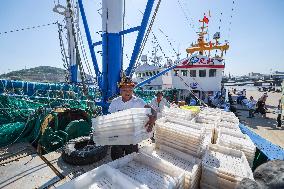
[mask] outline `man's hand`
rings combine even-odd
[[[152,115],[148,115],[149,119],[149,120],[146,124],[145,126],[147,131],[147,132],[151,132],[156,120],[156,117]]]
[[[145,105],[145,108],[150,108],[151,110],[152,115],[148,115],[149,119],[150,120],[146,123],[145,127],[147,128],[147,132],[151,132],[157,118],[157,112],[149,105]]]

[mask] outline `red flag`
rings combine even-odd
[[[211,41],[209,43],[210,48],[212,48],[213,45]]]
[[[207,25],[209,23],[209,19],[205,16],[204,15],[203,22],[205,22]]]

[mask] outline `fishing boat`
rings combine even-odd
[[[179,90],[179,97],[183,97],[182,101],[189,95],[192,90],[196,97],[204,101],[208,102],[208,98],[214,96],[219,92],[221,92],[221,83],[225,66],[224,59],[224,55],[229,48],[228,42],[222,44],[219,42],[220,38],[220,32],[216,32],[213,37],[216,42],[205,41],[206,30],[210,19],[205,16],[199,21],[201,24],[200,31],[198,32],[198,38],[196,43],[192,43],[190,47],[186,49],[188,56],[187,58],[181,61],[178,58],[175,63],[179,62],[174,68],[165,73],[160,77],[145,84],[142,88],[150,90],[156,90],[175,89]],[[160,66],[149,64],[146,60],[143,64],[135,69],[135,73],[138,84],[144,80],[156,75],[166,68],[172,66],[167,61],[164,65]],[[218,54],[217,49],[221,52]]]
[[[122,172],[115,168],[118,164],[111,162],[107,146],[96,146],[93,142],[93,132],[91,119],[103,114],[107,114],[109,102],[119,92],[117,84],[121,78],[121,71],[129,77],[133,76],[135,64],[143,41],[150,31],[146,29],[152,27],[161,1],[148,0],[140,26],[123,30],[122,26],[123,18],[123,0],[102,0],[102,40],[94,43],[91,37],[85,12],[83,1],[79,0],[74,4],[67,0],[67,6],[57,4],[53,10],[65,17],[68,36],[68,57],[61,42],[63,58],[69,57],[65,61],[68,72],[68,83],[58,84],[3,80],[0,87],[2,108],[0,134],[1,139],[0,160],[0,188],[76,188],[87,187],[81,179],[87,179],[86,184],[92,184],[93,179],[97,179],[98,173],[102,173],[115,183],[123,182],[121,186],[131,187],[146,184],[150,180],[134,181],[127,177]],[[223,54],[229,48],[228,44],[220,45],[218,41],[220,37],[218,33],[214,34],[215,43],[204,41],[205,30],[208,21],[205,16],[200,22],[202,23],[201,31],[197,42],[187,49],[189,56],[178,61],[169,67],[157,69],[153,67],[148,68],[153,75],[144,73],[146,78],[136,84],[137,89],[163,75],[169,73],[168,77],[172,78],[171,84],[163,86],[167,89],[176,85],[182,90],[195,91],[196,95],[201,98],[203,94],[209,94],[221,90],[221,84],[222,72],[225,66],[223,59]],[[284,152],[282,148],[273,144],[256,134],[243,124],[239,124],[236,128],[247,135],[256,147],[252,169],[265,162],[277,159],[284,160]],[[219,109],[207,109],[202,106],[205,117],[198,117],[198,112],[191,112],[177,108],[167,111],[168,116],[180,118],[173,124],[186,124],[190,127],[193,120],[216,121],[212,112],[218,114],[218,122],[222,119],[224,115],[231,117],[234,123],[239,123],[234,115]],[[152,163],[153,180],[158,179],[156,173],[160,174],[166,172],[171,176],[167,184],[176,184],[181,187],[184,176],[179,177],[179,169],[156,158],[146,161],[149,156],[132,154],[127,158],[145,163]],[[82,19],[89,50],[96,75],[93,80],[94,88],[89,87],[83,68],[78,34],[80,33],[78,26],[79,14]],[[122,46],[121,36],[134,31],[139,31],[128,68],[123,71]],[[102,71],[99,68],[94,49],[95,45],[102,45]],[[198,128],[194,124],[195,138],[201,143],[201,133],[211,134],[203,129]],[[242,151],[226,150],[242,159],[247,164]],[[174,137],[182,135],[184,140],[186,134],[191,134],[192,127],[185,132],[179,130]],[[220,49],[221,55],[211,57],[211,50]],[[198,187],[200,180],[186,179]],[[208,148],[221,151],[220,149],[210,144]],[[143,78],[142,70],[136,69],[138,79],[140,72]],[[104,177],[100,177],[102,184],[107,184]],[[196,176],[201,174],[199,167],[196,171]],[[147,91],[144,91],[144,97],[147,98]],[[206,141],[212,144],[213,138]],[[154,13],[149,23],[150,17],[154,9]],[[194,71],[199,77],[194,78]],[[227,116],[226,123],[231,121]],[[200,159],[196,161],[201,166]],[[198,146],[192,145],[195,150]],[[183,154],[179,151],[175,154]]]

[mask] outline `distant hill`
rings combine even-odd
[[[24,69],[16,71],[8,72],[10,73],[0,75],[1,80],[2,79],[15,80],[27,81],[46,82],[64,82],[65,80],[65,70],[60,68],[53,67],[47,66],[41,66],[37,67],[28,69]]]

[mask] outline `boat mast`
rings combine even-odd
[[[203,30],[208,27],[204,24],[208,24],[209,20],[205,15],[204,18],[201,20],[198,21],[202,23],[202,26],[200,27],[201,31],[199,32],[197,32],[199,37],[198,36],[198,40],[196,44],[192,44],[191,47],[187,48],[186,51],[187,53],[192,55],[195,52],[199,52],[199,55],[204,55],[204,51],[209,51],[209,56],[211,50],[217,49],[221,51],[221,58],[223,57],[223,53],[224,51],[226,52],[229,48],[229,44],[228,46],[227,41],[224,45],[220,45],[218,41],[219,38],[220,40],[220,33],[218,32],[215,33],[213,37],[214,40],[215,38],[215,43],[210,42],[206,42],[204,39],[204,35],[208,33]]]
[[[68,50],[69,66],[70,64],[69,71],[71,76],[70,78],[70,82],[73,83],[77,83],[78,81],[78,67],[77,63],[76,54],[75,37],[72,32],[72,18],[73,14],[72,13],[71,8],[66,8],[66,7],[59,4],[57,4],[53,9],[53,11],[64,16],[65,16],[66,25],[65,26],[67,30],[67,34]],[[77,21],[78,21],[78,19],[74,19]]]
[[[124,0],[102,0],[102,41],[100,41],[93,43],[90,33],[84,9],[82,0],[78,0],[80,10],[83,22],[90,51],[94,67],[98,81],[99,87],[102,93],[102,98],[100,102],[96,102],[96,105],[102,106],[102,110],[105,115],[108,109],[108,100],[119,92],[117,84],[120,80],[120,76],[123,70],[123,56],[122,43],[121,36],[129,33],[138,31],[138,33],[135,44],[134,48],[128,68],[125,71],[127,76],[131,76],[132,71],[137,59],[140,49],[141,45],[146,29],[153,5],[155,0],[148,0],[143,16],[142,21],[140,26],[138,26],[124,30],[123,29],[123,12]],[[98,45],[102,45],[102,72],[100,72],[94,51],[94,47]]]
[[[117,83],[119,82],[122,69],[122,42],[120,33],[123,29],[123,0],[103,0],[102,3],[102,90],[103,102],[107,102],[108,98],[111,97],[119,92],[118,90]]]

